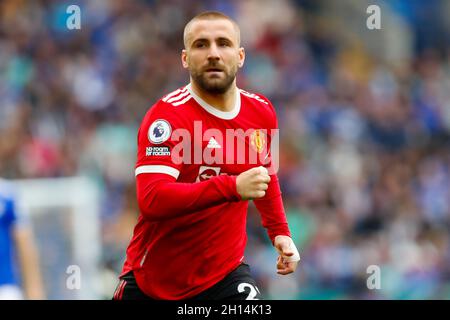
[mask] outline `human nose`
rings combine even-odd
[[[210,60],[219,60],[220,58],[220,54],[217,45],[214,43],[209,47],[208,56],[207,58]]]

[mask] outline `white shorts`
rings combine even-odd
[[[0,285],[0,300],[23,300],[24,298],[21,290],[18,286],[12,285]]]

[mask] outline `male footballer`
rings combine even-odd
[[[135,171],[140,215],[127,251],[126,259],[113,300],[139,299],[178,300],[184,299],[229,300],[263,299],[243,256],[247,240],[246,225],[248,201],[253,200],[261,216],[262,224],[279,255],[276,264],[278,274],[285,275],[295,272],[300,256],[291,238],[284,210],[276,169],[270,149],[274,133],[277,129],[277,120],[274,108],[268,98],[239,89],[236,84],[236,72],[244,65],[245,51],[240,45],[240,31],[236,22],[220,12],[205,12],[193,18],[184,28],[184,48],[181,54],[182,66],[190,72],[190,83],[166,95],[150,108],[142,121],[138,134],[138,151]]]

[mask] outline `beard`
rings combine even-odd
[[[203,70],[191,70],[190,74],[193,80],[201,89],[211,94],[223,94],[228,91],[236,77],[237,71],[237,66],[233,66],[229,72],[223,69],[222,70],[224,77],[210,77],[205,69],[217,67],[214,65],[210,65],[206,68],[203,68]]]

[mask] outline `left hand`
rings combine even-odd
[[[274,242],[274,246],[279,254],[277,261],[277,273],[282,275],[286,275],[292,273],[296,270],[299,260],[300,262],[300,257],[297,249],[291,238],[287,236],[280,235],[275,237]]]

